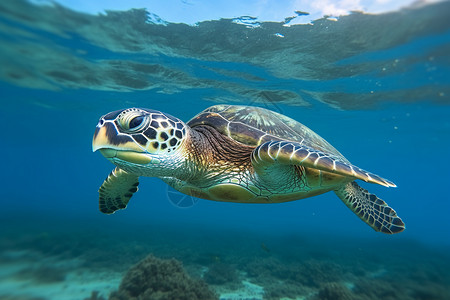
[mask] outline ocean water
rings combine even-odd
[[[448,1],[410,7],[384,14],[352,13],[337,20],[324,18],[305,25],[285,26],[287,22],[260,22],[250,18],[210,20],[191,25],[162,21],[150,10],[110,11],[95,15],[75,11],[56,4],[34,4],[21,0],[0,1],[0,118],[2,126],[0,154],[2,165],[0,197],[0,299],[119,299],[115,290],[123,291],[131,279],[128,269],[152,253],[149,261],[162,266],[164,276],[151,272],[147,281],[163,278],[153,289],[170,289],[173,294],[146,294],[143,299],[191,299],[178,285],[167,286],[169,276],[181,281],[187,280],[158,259],[177,259],[190,278],[203,280],[220,299],[450,299],[450,160],[450,26]],[[406,224],[406,231],[395,235],[379,234],[362,222],[332,193],[287,203],[262,205],[225,203],[181,197],[157,178],[142,178],[139,189],[126,209],[106,216],[98,211],[98,188],[114,166],[91,148],[92,137],[99,117],[111,111],[129,107],[142,107],[160,110],[187,121],[203,109],[219,103],[259,106],[282,113],[308,126],[327,140],[356,165],[394,181],[398,188],[388,188],[360,182],[361,186],[376,194],[394,208]],[[147,289],[141,281],[136,289]]]

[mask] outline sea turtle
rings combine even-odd
[[[245,203],[277,203],[301,199],[332,191],[357,215],[375,230],[390,234],[404,231],[404,224],[393,209],[375,195],[360,187],[354,180],[359,179],[389,187],[395,187],[394,183],[372,173],[363,170],[353,165],[339,152],[319,135],[295,120],[267,109],[251,106],[215,105],[199,113],[186,124],[169,114],[150,109],[132,108],[112,112],[100,117],[93,138],[93,151],[98,150],[116,166],[99,189],[101,212],[109,214],[126,207],[131,197],[137,190],[139,176],[158,177],[178,191],[196,197],[210,200]]]

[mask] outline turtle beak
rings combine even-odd
[[[111,123],[106,123],[102,125],[98,125],[95,131],[92,143],[92,148],[93,152],[98,150],[103,156],[109,160],[118,159],[131,163],[144,165],[153,162],[151,156],[147,153],[143,152],[129,136],[125,135],[119,136],[117,131]],[[154,163],[157,162],[156,158]]]
[[[109,160],[111,160],[115,158],[131,163],[145,165],[151,163],[149,162],[156,163],[157,163],[157,161],[152,159],[148,154],[135,152],[131,151],[127,151],[117,150],[109,148],[100,148],[99,150],[102,155]]]
[[[99,127],[97,126],[95,131],[92,143],[92,151],[94,152],[102,148],[108,147],[110,145],[109,140],[106,134],[106,128],[104,127]]]
[[[97,125],[93,138],[92,144],[92,148],[93,152],[105,148],[109,148],[117,150],[126,151],[132,151],[141,153],[144,152],[141,147],[139,147],[130,135],[118,132],[116,127],[113,122],[104,122]]]

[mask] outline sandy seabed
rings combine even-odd
[[[268,299],[450,299],[450,257],[448,249],[427,246],[416,242],[399,239],[376,241],[327,236],[313,237],[301,234],[279,235],[265,235],[233,230],[197,228],[193,226],[183,230],[155,224],[144,229],[133,225],[109,228],[107,232],[71,226],[54,231],[54,227],[38,226],[25,230],[19,226],[9,226],[0,237],[0,298],[8,300],[29,299],[56,299],[60,300],[85,299],[108,299],[112,292],[123,288],[120,284],[130,268],[151,254],[161,262],[174,258],[192,279],[201,281],[221,299],[237,300]],[[162,297],[148,299],[171,299]]]

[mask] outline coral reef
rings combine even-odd
[[[244,266],[244,269],[251,278],[257,283],[263,286],[265,290],[264,299],[279,299],[285,297],[295,298],[301,295],[308,295],[314,292],[321,286],[327,283],[336,281],[344,276],[344,273],[339,266],[332,262],[326,261],[321,261],[313,259],[308,259],[304,261],[292,261],[288,262],[284,259],[275,257],[268,257],[264,258],[260,257],[254,259]]]
[[[315,259],[311,259],[300,264],[297,269],[295,265],[294,265],[291,272],[291,279],[301,284],[313,287],[320,287],[322,284],[335,281],[343,277],[343,273],[339,265],[331,262],[317,260]]]
[[[330,283],[323,284],[320,289],[318,293],[313,299],[314,300],[351,300],[356,299],[352,295],[350,291],[344,286],[336,282],[328,282]]]
[[[188,276],[184,270],[181,263],[175,259],[165,260],[157,258],[152,255],[150,255],[131,267],[122,280],[118,291],[111,293],[109,300],[131,300],[144,299],[167,300],[173,299],[186,300],[201,300],[218,299],[217,295],[209,289],[207,285],[202,281],[193,279]]]
[[[164,261],[151,257],[134,267],[123,280],[121,289],[110,295],[111,299],[212,299],[217,297],[210,292],[194,292],[193,289],[202,289],[207,286],[189,278],[183,270],[195,278],[202,277],[223,295],[246,295],[244,299],[252,299],[244,282],[251,283],[263,288],[254,298],[268,300],[285,298],[314,300],[318,299],[393,300],[450,300],[450,259],[448,247],[425,247],[414,242],[392,240],[389,244],[365,240],[348,240],[326,236],[318,238],[298,237],[264,239],[265,244],[270,245],[270,253],[261,248],[261,238],[225,231],[220,232],[189,229],[169,228],[151,227],[145,231],[138,227],[131,234],[128,226],[125,231],[119,227],[101,234],[90,229],[78,228],[62,232],[37,227],[32,229],[18,230],[20,224],[13,226],[3,220],[5,233],[0,236],[0,268],[6,272],[8,266],[21,266],[11,270],[6,277],[0,278],[1,299],[13,300],[26,299],[48,299],[42,288],[34,288],[50,285],[66,293],[74,293],[63,287],[69,283],[80,290],[79,299],[102,300],[111,293],[111,284],[95,286],[96,292],[88,295],[79,281],[72,282],[76,274],[98,274],[98,282],[110,282],[111,278],[118,282],[120,276],[132,265],[150,253],[161,258],[175,258],[185,265],[170,260]],[[18,282],[28,283],[22,289],[10,290],[7,281],[1,279],[9,277]],[[232,286],[236,279],[240,287]],[[104,273],[115,275],[102,278]]]
[[[93,291],[92,290],[91,295],[89,298],[85,298],[84,300],[105,300],[105,298],[100,295],[98,291]]]
[[[218,262],[210,265],[208,271],[204,275],[204,279],[207,283],[211,284],[220,285],[234,283],[240,283],[238,274],[236,270],[232,265],[220,262]]]

